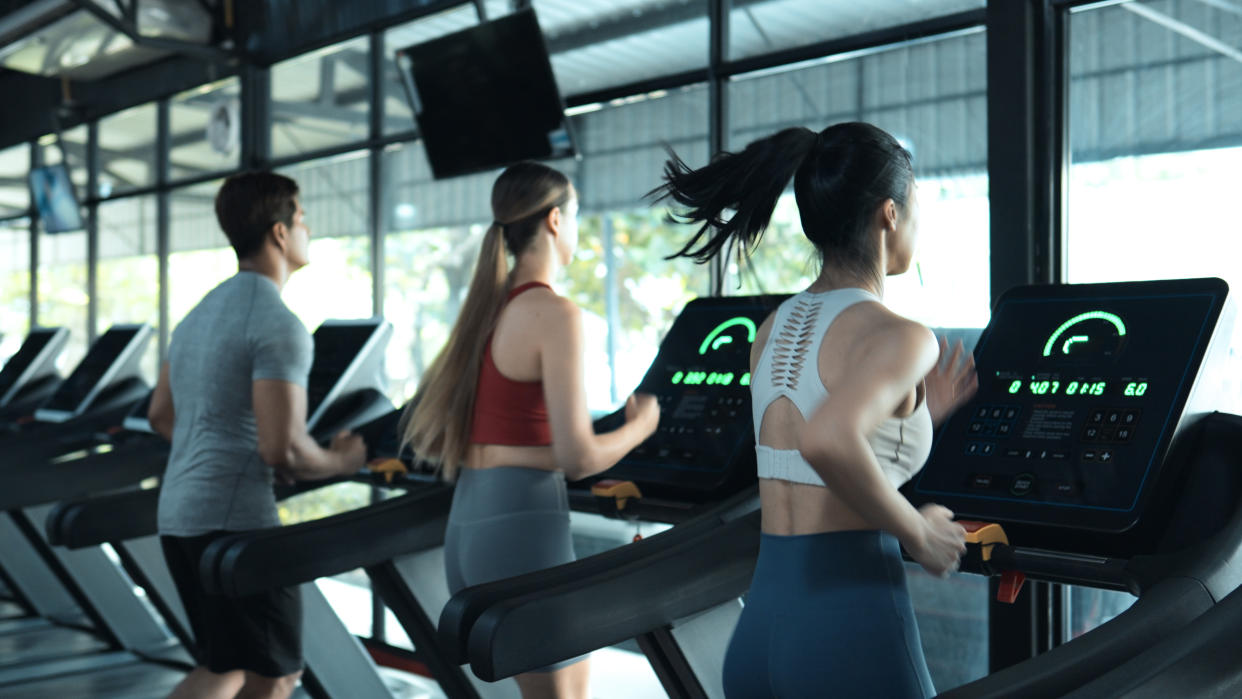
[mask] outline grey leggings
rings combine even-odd
[[[564,472],[524,467],[505,466],[485,469],[463,468],[458,475],[445,537],[445,558],[447,581],[451,593],[455,594],[463,588],[561,565],[575,560],[569,525],[569,510]],[[556,670],[584,659],[580,657],[535,670],[541,672]]]

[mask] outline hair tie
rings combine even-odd
[[[492,221],[491,226],[498,228],[502,230],[503,230],[506,224],[500,222],[495,220]]]

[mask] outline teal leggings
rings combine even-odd
[[[851,531],[799,536],[762,535],[759,558],[747,601],[724,660],[724,689],[728,699],[826,697],[925,698],[934,694],[905,580],[899,545],[892,535],[877,531]]]

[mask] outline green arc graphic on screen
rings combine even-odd
[[[1052,351],[1061,335],[1072,326],[1083,321],[1096,319],[1105,320],[1113,324],[1120,336],[1125,336],[1127,331],[1124,321],[1115,314],[1103,311],[1089,311],[1078,315],[1064,322],[1049,338],[1044,347],[1043,356],[1051,356]],[[1073,336],[1067,340],[1062,348],[1064,353],[1068,354],[1070,347],[1077,342],[1087,342],[1087,336]]]
[[[753,321],[745,317],[734,317],[719,324],[706,336],[699,349],[701,355],[706,354],[709,348],[714,350],[725,344],[732,342],[732,338],[721,334],[726,330],[734,326],[741,325],[747,329],[748,342],[754,343],[758,329]]]

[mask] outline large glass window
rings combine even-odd
[[[929,325],[943,327],[983,327],[989,318],[989,211],[987,181],[985,38],[981,32],[907,46],[897,46],[847,60],[828,60],[808,67],[741,78],[729,83],[730,149],[739,150],[750,142],[790,126],[802,125],[817,131],[837,122],[864,120],[887,130],[913,153],[920,208],[919,248],[910,273],[886,279],[885,300],[892,309]],[[817,254],[803,234],[791,189],[781,198],[768,231],[750,259],[749,269],[730,260],[729,293],[798,292],[816,278],[819,268]]]
[[[670,260],[663,259],[680,248],[691,232],[688,227],[667,222],[665,205],[654,205],[645,195],[658,184],[668,145],[692,167],[707,163],[707,88],[701,84],[675,90],[659,92],[583,111],[573,118],[583,155],[575,180],[581,197],[583,235],[598,228],[599,251],[580,244],[581,284],[591,295],[579,302],[588,308],[591,297],[608,323],[606,352],[613,370],[609,394],[614,405],[633,391],[654,358],[660,340],[687,301],[709,292],[709,270],[686,259]]]
[[[17,350],[29,329],[30,313],[30,272],[29,268],[30,252],[30,233],[28,220],[20,219],[11,221],[0,222],[0,366]]]
[[[271,70],[271,139],[273,155],[277,157],[296,155],[366,139],[369,134],[368,86],[369,82],[369,44],[366,36],[275,64]]]
[[[98,179],[99,187],[98,197],[106,197],[116,193],[150,186],[156,183],[155,164],[155,142],[157,115],[157,107],[153,102],[100,119],[98,132],[100,168]]]
[[[237,258],[218,225],[214,209],[215,196],[222,182],[214,181],[173,191],[170,195],[170,249],[168,279],[169,317],[173,330],[207,292],[237,272]]]
[[[648,0],[619,0],[607,3],[583,3],[572,0],[534,0],[533,4],[546,40],[556,80],[563,95],[572,95],[705,67],[708,59],[708,33],[707,4],[701,0],[671,3]]]
[[[1237,162],[1242,153],[1242,71],[1236,50],[1242,31],[1242,17],[1222,3],[1140,2],[1086,8],[1069,14],[1069,122],[1071,153],[1064,265],[1067,280],[1075,283],[1218,276],[1235,286],[1242,284],[1242,268],[1235,262],[1242,253],[1242,243],[1226,211],[1236,198]],[[1071,592],[1074,633],[1085,632],[1129,606],[1133,596],[1074,588]],[[1217,407],[1238,413],[1242,406],[1242,323],[1235,328],[1228,369],[1218,378],[1231,402]]]
[[[311,332],[326,319],[370,317],[373,311],[368,202],[369,170],[366,150],[331,158],[303,163],[284,169],[282,173],[296,180],[300,187],[300,200],[305,211],[305,220],[311,234],[310,265],[291,276],[284,293],[285,301]]]
[[[24,144],[0,150],[0,215],[24,214],[30,206],[28,176],[30,164],[30,146]]]
[[[173,97],[169,103],[169,137],[170,179],[176,180],[234,169],[238,165],[240,153],[240,81],[236,78],[230,78],[202,86]]]
[[[64,326],[69,330],[70,336],[61,360],[62,369],[69,371],[84,357],[89,343],[87,273],[87,238],[85,232],[50,234],[41,232],[38,237],[39,266],[37,280],[38,321],[41,326]]]
[[[101,203],[98,208],[99,258],[97,269],[97,332],[102,333],[115,323],[149,323],[158,333],[159,317],[159,280],[156,241],[156,201],[154,196],[139,196]],[[158,340],[152,338],[141,363],[144,377],[153,386],[158,374]]]

